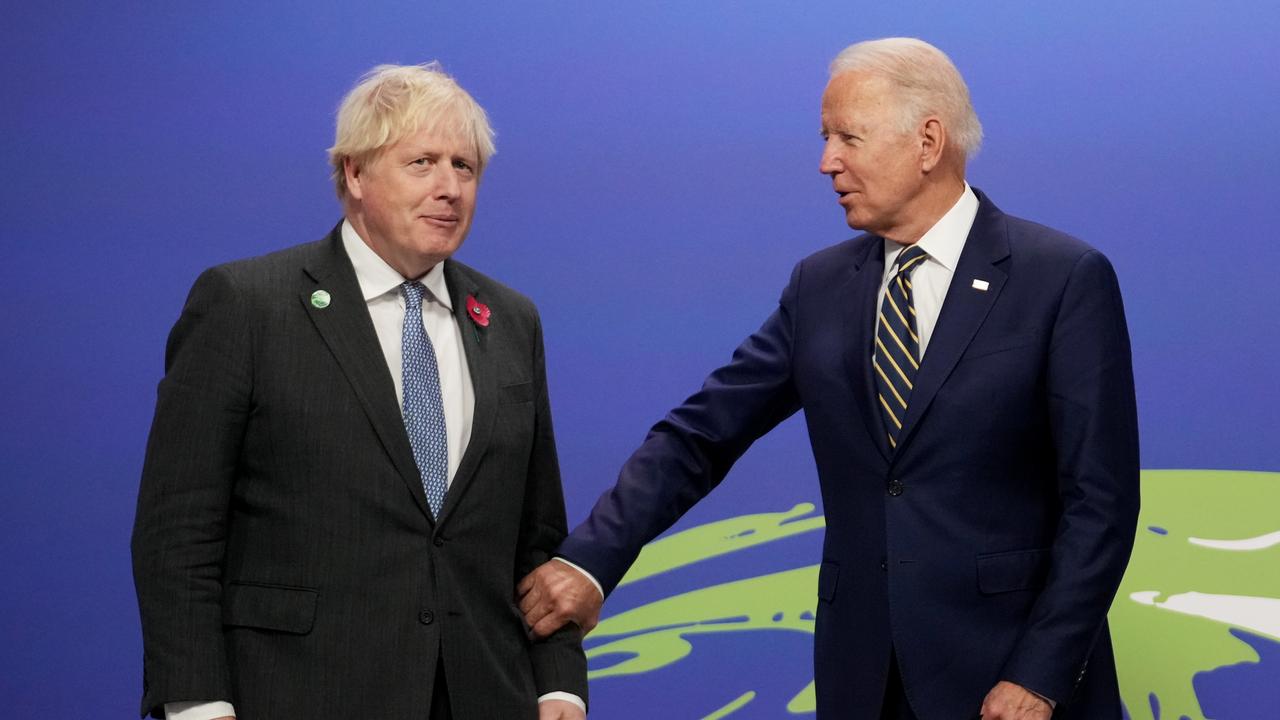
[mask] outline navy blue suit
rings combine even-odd
[[[871,368],[878,289],[884,272],[883,239],[867,234],[816,253],[797,265],[774,313],[696,393],[656,425],[586,520],[561,544],[558,554],[588,570],[611,592],[643,546],[714,488],[749,445],[795,411],[803,409],[820,478],[827,527],[819,576],[815,647],[818,717],[875,720],[879,716],[891,654],[896,653],[906,695],[920,720],[974,718],[985,695],[999,680],[1009,680],[1057,701],[1056,718],[1120,719],[1121,709],[1105,616],[1131,553],[1139,502],[1138,437],[1129,338],[1113,267],[1101,253],[1060,232],[1004,214],[979,192],[980,205],[916,380],[896,452],[889,451]]]

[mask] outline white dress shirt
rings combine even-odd
[[[939,316],[961,253],[976,216],[979,202],[971,188],[965,182],[964,191],[957,201],[915,244],[927,253],[927,258],[919,263],[911,273],[912,298],[915,311],[921,359],[924,355]],[[896,259],[907,246],[885,239],[884,244],[885,269],[877,297],[877,309],[881,306],[889,284],[896,273]]]
[[[427,274],[417,280],[426,288],[422,305],[422,321],[437,358],[448,445],[448,485],[453,479],[469,441],[474,407],[474,392],[463,344],[461,330],[454,318],[452,305],[443,271],[443,263],[437,263]],[[349,222],[344,221],[341,232],[344,247],[353,267],[396,389],[396,395],[403,408],[402,343],[405,303],[400,287],[406,280],[363,241]]]
[[[469,442],[474,410],[474,390],[466,357],[460,328],[455,320],[442,263],[438,263],[425,275],[417,280],[426,288],[422,306],[422,322],[436,354],[446,427],[448,454],[448,482],[450,486]],[[344,220],[341,230],[343,245],[352,265],[395,387],[397,397],[403,408],[402,351],[402,335],[405,312],[405,300],[399,289],[406,279],[393,269],[364,242],[350,223]],[[171,720],[206,720],[235,715],[233,704],[218,702],[173,702],[165,704],[166,716]],[[563,692],[552,692],[539,697],[537,701],[564,700],[573,703],[585,711],[585,704],[579,696]]]

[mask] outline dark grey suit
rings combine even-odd
[[[445,272],[475,391],[473,432],[437,523],[431,520],[390,374],[337,228],[326,240],[210,269],[199,278],[171,335],[142,480],[132,548],[145,645],[144,713],[158,713],[165,701],[227,699],[245,720],[308,717],[426,718],[438,662],[442,660],[454,716],[462,720],[536,717],[536,696],[556,689],[586,697],[585,662],[577,631],[562,632],[546,642],[531,643],[513,601],[515,582],[547,558],[567,532],[547,394],[540,320],[530,300],[459,263],[446,261]],[[469,294],[493,309],[490,325],[482,329],[464,316]],[[330,292],[331,305],[319,309],[310,300],[316,289]]]

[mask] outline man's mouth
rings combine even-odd
[[[426,220],[429,224],[435,225],[439,227],[452,227],[456,225],[458,221],[458,216],[453,214],[431,214],[422,216],[422,219]]]

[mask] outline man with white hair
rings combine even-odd
[[[799,409],[804,411],[821,484],[827,526],[818,578],[814,660],[818,717],[866,720],[1042,719],[1117,720],[1122,716],[1106,615],[1131,553],[1138,508],[1138,437],[1129,341],[1116,276],[1102,253],[1063,233],[1005,214],[965,181],[965,165],[981,141],[981,129],[959,72],[942,52],[919,39],[895,38],[854,44],[836,57],[822,101],[822,173],[829,175],[849,225],[864,234],[811,255],[796,266],[776,311],[697,392],[656,425],[584,522],[560,545],[557,556],[521,582],[522,610],[538,635],[572,621],[589,630],[595,624],[603,597],[617,585],[642,548],[715,487],[750,444]]]
[[[179,720],[333,717],[419,720],[584,719],[587,667],[576,627],[531,642],[514,602],[515,580],[546,560],[567,531],[547,392],[541,326],[534,304],[516,292],[451,258],[470,230],[481,175],[494,151],[492,132],[482,107],[434,64],[422,66],[380,66],[364,77],[342,102],[330,158],[345,217],[324,240],[209,269],[197,280],[171,336],[143,473],[133,540],[134,570],[145,638],[143,714]]]

